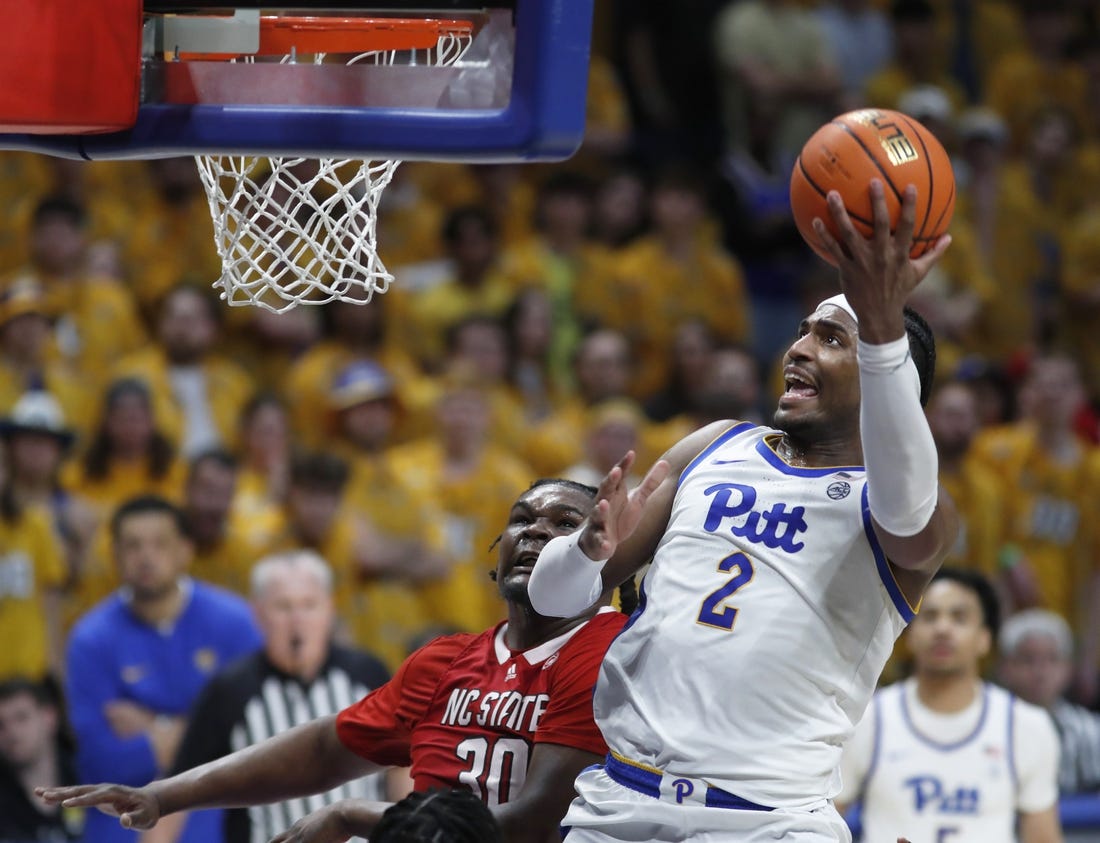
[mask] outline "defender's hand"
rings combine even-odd
[[[654,464],[640,484],[634,489],[628,492],[625,479],[635,459],[635,452],[630,450],[604,478],[597,491],[597,502],[578,540],[578,544],[587,556],[595,561],[606,560],[613,554],[619,543],[627,538],[637,527],[646,501],[668,475],[671,466],[663,459]]]
[[[37,787],[34,793],[47,804],[65,807],[94,807],[106,814],[119,817],[120,824],[125,828],[138,829],[148,829],[153,827],[160,817],[160,806],[156,796],[146,789],[109,784],[48,788]]]

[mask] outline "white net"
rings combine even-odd
[[[209,201],[217,249],[222,263],[222,275],[214,285],[228,304],[258,306],[279,313],[301,304],[322,304],[336,300],[368,302],[374,293],[384,293],[393,279],[378,256],[376,223],[379,200],[400,162],[286,157],[200,155],[195,158]],[[430,50],[384,51],[357,54],[346,63],[451,65],[458,61],[471,42],[469,30],[441,33],[436,47]],[[320,65],[325,59],[325,54],[314,54],[312,61]],[[297,60],[297,56],[286,56],[284,62]]]
[[[214,285],[230,305],[257,305],[279,313],[302,303],[321,304],[339,299],[366,301],[376,292],[385,292],[392,279],[377,254],[376,225],[378,200],[400,162],[224,156],[197,156],[200,174],[209,199],[217,247],[222,264],[222,275]]]

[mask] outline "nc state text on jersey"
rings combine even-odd
[[[483,695],[480,689],[457,688],[452,690],[441,721],[443,725],[467,726],[472,722],[494,728],[502,727],[519,732],[535,732],[549,701],[549,695],[544,693],[527,695],[514,691],[489,691]]]

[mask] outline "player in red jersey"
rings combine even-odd
[[[93,806],[118,815],[123,826],[146,830],[168,813],[207,807],[240,807],[315,794],[388,765],[410,765],[416,788],[468,786],[492,808],[507,841],[549,841],[573,796],[573,780],[584,767],[600,761],[607,750],[591,715],[593,687],[604,652],[627,619],[609,607],[610,591],[599,606],[571,619],[540,617],[530,607],[526,584],[541,549],[550,538],[575,531],[594,506],[595,489],[565,480],[538,481],[516,500],[500,538],[496,578],[508,608],[508,620],[481,634],[460,634],[437,639],[410,656],[390,681],[336,716],[323,718],[187,772],[137,788],[114,785],[88,785],[37,790],[46,803],[75,807]],[[275,839],[279,843],[328,843],[371,832],[385,804],[348,800],[315,812]]]

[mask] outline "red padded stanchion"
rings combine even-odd
[[[141,74],[142,0],[22,0],[7,5],[0,37],[0,132],[41,134],[110,132],[133,126],[139,105]]]

